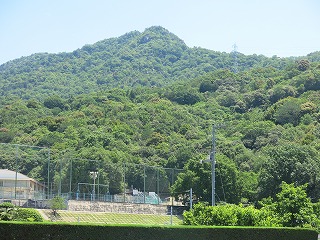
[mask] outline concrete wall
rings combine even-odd
[[[81,201],[69,200],[68,203],[68,210],[73,211],[82,211],[103,212],[126,213],[148,214],[167,215],[168,213],[167,206],[165,205],[138,204],[130,203],[125,203],[103,202],[97,202]]]

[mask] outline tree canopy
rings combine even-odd
[[[135,31],[116,38],[107,39],[91,45],[87,45],[70,53],[51,54],[43,53],[17,59],[0,66],[0,143],[50,147],[53,166],[60,166],[60,159],[64,159],[61,172],[52,170],[52,182],[62,182],[63,190],[67,192],[67,175],[72,162],[73,182],[90,181],[89,176],[81,173],[90,169],[98,170],[102,181],[109,184],[111,193],[119,193],[123,187],[120,174],[124,164],[145,164],[155,167],[185,169],[170,186],[172,194],[187,198],[186,193],[192,186],[198,201],[209,201],[211,194],[211,174],[210,164],[200,164],[200,160],[206,159],[211,149],[211,125],[222,123],[225,127],[218,129],[216,141],[217,147],[217,201],[239,203],[257,202],[263,198],[276,195],[281,189],[282,180],[300,186],[307,184],[306,192],[313,202],[318,202],[320,195],[319,181],[320,117],[319,107],[320,101],[319,89],[320,73],[319,52],[298,58],[281,58],[238,54],[239,68],[237,74],[232,71],[232,55],[199,48],[190,48],[179,38],[162,27],[150,27],[142,33]],[[46,165],[42,161],[46,153],[44,149],[34,149],[20,148],[19,153],[21,160],[19,171],[40,181],[46,181]],[[6,145],[0,145],[0,168],[14,168],[15,156],[7,152],[11,149]],[[141,174],[131,171],[131,184],[140,186],[143,178]],[[83,159],[95,160],[99,163],[87,162]]]

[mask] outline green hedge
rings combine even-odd
[[[93,239],[97,240],[101,239],[108,240],[163,240],[180,239],[189,240],[205,240],[209,239],[216,240],[260,240],[264,239],[273,240],[317,240],[317,232],[313,230],[297,228],[267,228],[233,227],[207,227],[181,226],[177,227],[141,226],[131,226],[123,225],[119,226],[101,225],[63,224],[51,223],[9,222],[0,222],[0,233],[1,239],[17,239],[32,240],[51,239],[60,240],[75,239],[80,240],[84,239],[88,240]]]

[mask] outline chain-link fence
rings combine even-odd
[[[7,169],[11,174],[11,179],[5,179],[0,174],[0,198],[11,198],[50,199],[56,195],[61,195],[68,199],[92,201],[127,202],[157,204],[165,203],[170,198],[170,188],[176,180],[179,173],[183,171],[182,169],[167,168],[127,162],[114,163],[107,159],[98,159],[100,160],[75,158],[66,152],[54,152],[47,148],[15,144],[0,144],[0,169]],[[23,183],[20,173],[29,177],[29,180]],[[7,195],[3,194],[7,191]]]
[[[58,187],[53,187],[52,192],[58,192],[68,196],[69,199],[99,201],[123,202],[142,203],[159,204],[164,202],[170,198],[170,188],[174,183],[179,173],[184,170],[179,169],[158,167],[142,164],[126,163],[109,163],[102,160],[78,159],[69,158],[68,160],[61,164],[61,172],[56,176],[60,176],[53,182]]]

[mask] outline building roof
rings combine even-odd
[[[16,178],[16,173],[17,172],[13,171],[6,169],[0,169],[0,180],[15,180]],[[23,174],[19,173],[17,173],[17,180],[28,180],[35,181],[34,179],[30,178],[27,176]]]

